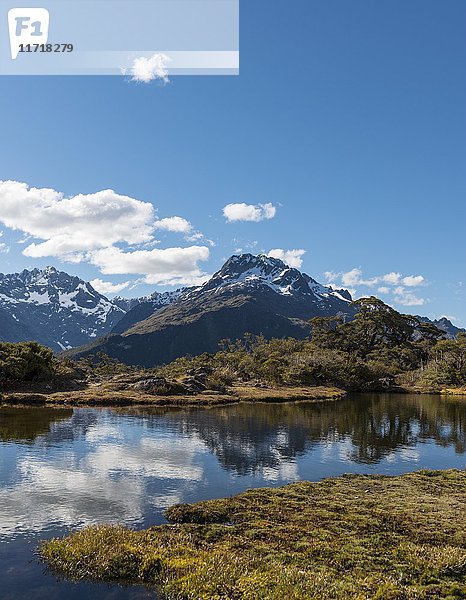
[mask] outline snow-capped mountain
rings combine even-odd
[[[25,270],[20,273],[8,274],[0,274],[0,341],[37,341],[48,346],[57,351],[78,346],[87,343],[92,339],[107,334],[124,315],[125,311],[100,294],[88,283],[78,278],[57,270],[53,266],[43,269]]]
[[[187,292],[189,288],[183,288],[175,290],[160,293],[156,292],[146,296],[130,299],[126,299],[118,296],[112,299],[112,302],[128,313],[116,324],[111,333],[122,333],[137,323],[144,320],[152,315],[158,310],[173,303],[179,299],[181,295]]]
[[[181,288],[173,291],[161,292],[156,291],[149,295],[133,298],[126,298],[119,296],[115,296],[111,302],[126,312],[128,312],[135,307],[141,304],[151,304],[156,309],[170,304],[176,300],[187,288]]]
[[[91,284],[51,267],[6,275],[0,273],[0,341],[37,341],[58,351],[66,349],[73,356],[81,356],[102,351],[127,363],[148,366],[167,362],[179,356],[217,351],[219,340],[240,338],[247,332],[272,337],[305,337],[310,333],[309,320],[314,317],[340,315],[351,320],[355,311],[349,291],[322,285],[308,275],[288,266],[280,260],[262,255],[233,256],[202,286],[175,290],[132,299],[117,297],[111,301],[96,291]],[[445,318],[435,322],[422,317],[446,332],[450,338],[462,331]]]
[[[202,286],[178,291],[161,299],[157,297],[152,305],[148,302],[141,303],[130,310],[114,329],[111,336],[88,347],[76,350],[72,354],[79,356],[102,351],[127,363],[148,366],[168,362],[182,355],[217,351],[220,340],[241,338],[245,333],[261,334],[267,337],[288,337],[305,338],[310,332],[309,320],[314,317],[340,315],[351,319],[355,312],[349,292],[322,285],[307,275],[277,259],[261,255],[246,254],[231,257],[213,277]],[[167,302],[164,307],[156,303],[160,300]]]
[[[329,286],[324,286],[297,269],[288,266],[281,260],[263,255],[244,254],[239,256],[232,256],[212,278],[200,288],[196,288],[195,293],[203,293],[211,291],[221,293],[227,290],[232,292],[248,290],[253,291],[267,288],[279,295],[298,298],[306,298],[312,302],[317,302],[324,305],[335,301],[341,305],[341,301],[347,304],[352,301],[350,293],[346,290],[335,290]]]

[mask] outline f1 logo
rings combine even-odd
[[[16,59],[20,49],[20,45],[35,44],[46,44],[48,40],[49,26],[49,11],[44,8],[15,8],[8,11],[8,17],[11,55],[13,60]]]

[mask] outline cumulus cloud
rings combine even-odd
[[[104,275],[128,274],[143,274],[147,283],[156,284],[177,285],[182,282],[205,277],[200,268],[198,263],[209,259],[209,248],[202,246],[192,246],[185,248],[178,247],[163,249],[141,250],[125,252],[115,247],[106,248],[92,253],[91,262],[99,268]]]
[[[169,77],[167,65],[170,60],[170,58],[164,54],[158,53],[150,57],[139,57],[134,60],[130,70],[131,80],[137,82],[148,83],[157,80],[165,84],[169,83]]]
[[[337,277],[341,277],[342,284],[346,286],[356,285],[360,284],[362,272],[361,269],[355,268],[343,274],[337,274]]]
[[[176,285],[185,280],[190,282],[205,276],[197,263],[209,259],[209,249],[205,246],[191,246],[187,248],[171,248],[152,250],[140,250],[141,246],[147,248],[157,242],[153,236],[155,230],[163,230],[185,234],[193,234],[192,226],[187,220],[178,216],[157,220],[153,204],[118,194],[110,189],[87,195],[81,194],[67,198],[60,192],[46,188],[31,188],[26,184],[13,181],[0,181],[0,223],[27,236],[27,244],[22,253],[31,258],[55,257],[68,262],[89,262],[99,267],[104,275],[136,273],[145,276],[148,283],[163,283]],[[120,285],[98,279],[94,281],[103,293],[114,293]]]
[[[0,253],[7,254],[5,253],[9,253],[10,249],[10,248],[7,244],[3,243],[0,243]]]
[[[276,208],[270,203],[253,205],[249,205],[244,203],[235,203],[226,205],[223,209],[223,214],[227,221],[228,222],[235,222],[239,221],[248,222],[258,222],[271,219],[276,215]]]
[[[381,278],[377,278],[379,279],[385,283],[396,285],[398,284],[401,278],[401,273],[392,272],[382,276]]]
[[[268,256],[282,260],[286,264],[294,268],[301,268],[303,262],[302,258],[306,252],[305,250],[301,249],[286,250],[282,249],[273,249],[268,252]]]
[[[175,217],[170,217],[161,219],[155,222],[154,227],[157,229],[163,230],[171,232],[182,233],[186,234],[192,232],[192,226],[190,222],[183,218],[178,216],[173,216]]]
[[[91,251],[120,242],[136,244],[150,241],[153,229],[154,211],[152,204],[133,199],[116,193],[112,189],[86,195],[81,194],[67,198],[59,192],[52,189],[42,188],[31,188],[26,184],[13,181],[0,181],[0,221],[8,227],[44,241],[28,245],[23,252],[26,256],[38,258],[52,256],[61,257],[71,253]]]
[[[362,270],[358,268],[355,268],[350,271],[341,274],[341,280],[344,287],[362,285],[370,287],[376,285],[379,279],[375,277],[370,279],[364,279],[362,276]]]
[[[415,294],[414,288],[425,285],[427,280],[421,275],[414,275],[404,276],[400,273],[394,271],[381,275],[365,278],[361,268],[354,268],[349,271],[340,273],[331,271],[324,272],[324,276],[328,282],[340,282],[338,283],[331,283],[333,287],[340,285],[348,289],[352,289],[352,295],[357,296],[356,287],[361,288],[373,288],[377,286],[377,292],[381,294],[391,296],[391,300],[396,303],[405,306],[419,306],[424,305],[428,300]]]
[[[332,271],[327,271],[325,272],[324,273],[324,277],[326,282],[330,282],[334,281],[339,277],[340,273]]]
[[[412,276],[414,275],[402,277],[402,274],[396,272],[392,272],[382,275],[364,279],[362,270],[359,268],[354,268],[347,272],[340,273],[328,272],[325,273],[326,276],[331,275],[335,278],[340,277],[344,285],[360,285],[370,287],[374,287],[382,283],[396,286],[401,284],[407,287],[416,287],[425,284],[425,279],[422,275]]]
[[[400,286],[395,288],[394,293],[394,300],[399,304],[405,306],[421,306],[427,303],[425,299],[417,296],[411,291],[406,290],[404,287]]]
[[[408,276],[403,278],[403,284],[408,287],[414,287],[419,286],[424,284],[425,280],[423,276],[421,275],[417,275],[419,276]]]
[[[127,289],[131,283],[130,281],[125,282],[120,284],[114,284],[108,281],[104,281],[98,278],[97,278],[90,281],[90,283],[95,290],[100,293],[104,295],[114,294],[120,292],[125,289]]]

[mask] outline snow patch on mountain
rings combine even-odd
[[[100,294],[88,283],[76,277],[71,276],[52,267],[43,269],[25,270],[20,273],[0,274],[0,320],[2,324],[1,339],[12,341],[34,340],[50,346],[56,350],[70,348],[87,342],[90,337],[96,337],[107,334],[117,321],[124,316],[125,311]]]
[[[279,301],[282,311],[284,301],[289,308],[287,314],[297,310],[297,314],[346,314],[352,300],[349,292],[322,285],[307,275],[285,264],[282,260],[264,255],[245,254],[238,256],[232,256],[212,278],[202,286],[155,293],[138,298],[129,299],[118,296],[110,300],[95,290],[91,284],[52,267],[24,271],[12,274],[0,274],[0,341],[23,341],[34,340],[49,346],[58,351],[87,344],[90,340],[114,333],[121,333],[171,304],[189,306],[191,301],[200,306],[214,296],[241,294],[260,298],[269,305]]]
[[[284,296],[314,296],[317,301],[325,301],[329,299],[335,299],[348,303],[352,302],[351,296],[347,290],[335,290],[330,286],[324,286],[297,269],[287,266],[282,260],[262,255],[255,256],[248,254],[237,256],[232,256],[212,278],[198,290],[203,292],[211,290],[220,293],[226,288],[233,290],[261,288],[265,286],[277,294]]]
[[[150,295],[134,298],[126,298],[119,296],[115,296],[112,300],[113,304],[117,306],[126,312],[141,304],[150,303],[154,306],[154,309],[163,307],[171,304],[177,300],[182,294],[186,292],[188,288],[181,288],[173,291],[161,292],[154,292]]]

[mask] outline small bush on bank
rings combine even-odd
[[[4,342],[0,344],[0,384],[3,386],[10,382],[21,382],[44,381],[54,375],[56,366],[52,350],[41,345],[35,342],[13,343]]]

